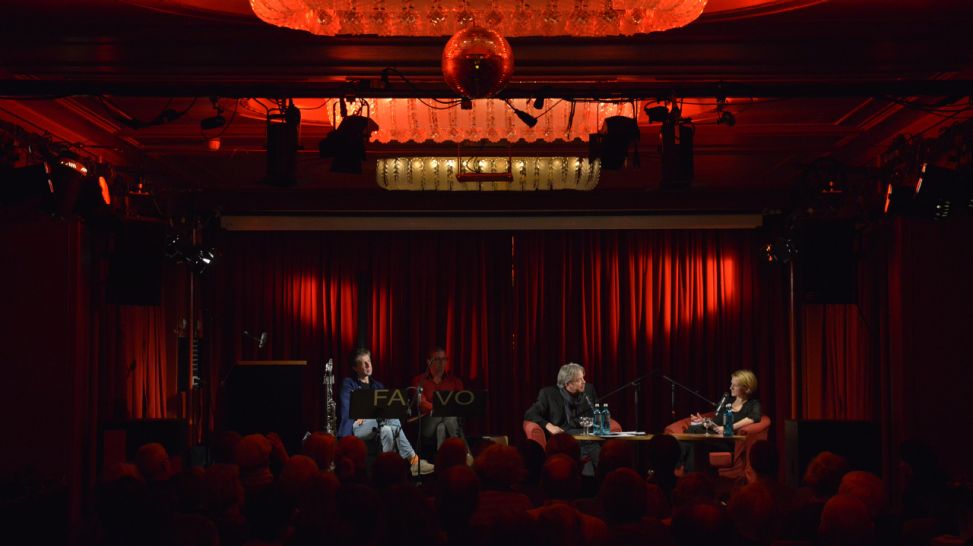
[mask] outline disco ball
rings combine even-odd
[[[509,42],[498,32],[480,27],[470,27],[459,31],[450,38],[444,49],[442,57],[442,70],[445,81],[454,91],[463,97],[471,99],[489,97],[501,90],[508,82],[513,73],[514,65],[514,57]]]

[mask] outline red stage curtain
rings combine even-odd
[[[804,352],[802,380],[799,384],[802,390],[803,417],[809,419],[868,420],[877,419],[878,395],[874,359],[870,353],[870,340],[868,331],[857,304],[808,305],[804,309]]]
[[[559,232],[227,233],[221,273],[208,278],[206,289],[217,338],[214,357],[219,364],[213,384],[218,384],[237,359],[308,359],[303,395],[309,424],[319,426],[323,417],[322,362],[334,356],[339,377],[346,375],[345,358],[358,343],[372,347],[377,377],[391,385],[403,385],[424,367],[424,353],[432,343],[444,343],[457,373],[475,387],[489,389],[488,416],[470,426],[483,432],[518,434],[523,413],[541,387],[553,383],[558,367],[569,360],[582,363],[602,394],[650,370],[659,370],[698,389],[710,399],[727,389],[731,370],[752,367],[762,380],[761,397],[769,414],[787,406],[786,313],[782,270],[761,263],[759,234],[748,231],[575,231]],[[668,385],[655,378],[644,382],[641,427],[659,431],[670,419]],[[635,423],[630,391],[611,398],[613,414],[631,428]],[[705,407],[680,391],[675,408],[679,417]],[[270,340],[263,352],[240,334],[244,330],[270,332]]]
[[[103,342],[104,359],[112,363],[107,379],[107,401],[114,403],[116,407],[106,408],[108,417],[116,419],[166,418],[166,405],[171,389],[167,388],[167,373],[169,358],[166,341],[172,328],[166,328],[163,306],[141,306],[107,305],[103,312],[105,327]]]

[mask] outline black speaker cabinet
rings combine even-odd
[[[224,428],[244,434],[277,432],[290,453],[299,449],[301,440],[306,429],[303,416],[302,389],[302,377],[306,367],[304,361],[241,361],[231,371],[224,388],[224,397],[226,410]]]
[[[789,485],[796,486],[800,485],[809,462],[820,452],[829,451],[847,458],[851,470],[865,470],[882,476],[882,458],[881,435],[878,425],[872,422],[862,421],[807,420],[797,421],[787,420],[785,424],[785,436],[787,480]]]

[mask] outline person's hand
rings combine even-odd
[[[690,414],[691,424],[697,424],[701,423],[704,419],[698,412],[694,414]]]
[[[563,429],[552,423],[547,423],[545,426],[546,430],[552,434],[552,435],[557,434],[564,432]]]
[[[364,423],[364,419],[358,419],[354,421],[354,426],[360,426]]]

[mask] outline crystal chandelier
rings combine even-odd
[[[380,187],[390,190],[421,191],[538,191],[561,190],[590,191],[597,186],[600,175],[600,162],[581,157],[454,157],[391,157],[376,160],[376,182]],[[464,181],[464,175],[476,174],[473,181]]]
[[[685,26],[698,18],[707,4],[707,0],[535,0],[534,5],[525,0],[250,0],[252,10],[262,20],[272,25],[306,31],[319,35],[447,36],[474,24],[497,31],[507,37],[534,36],[605,36],[643,34]]]

